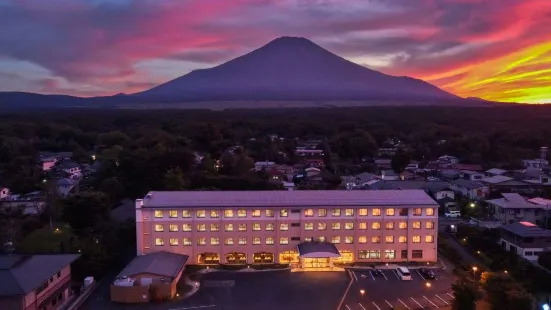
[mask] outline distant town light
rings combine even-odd
[[[91,157],[93,161],[94,160],[95,162],[96,158],[96,155],[92,155]]]
[[[476,206],[475,203],[470,203],[470,207],[473,208]]]

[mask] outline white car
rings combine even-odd
[[[445,215],[446,218],[457,218],[461,217],[461,215],[460,211],[448,211],[450,212],[446,212]]]

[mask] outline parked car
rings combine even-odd
[[[372,265],[371,268],[372,268],[371,272],[373,276],[381,276],[383,272],[382,271],[382,270],[376,268],[375,265]]]
[[[435,275],[433,271],[429,269],[425,268],[421,268],[420,267],[419,272],[423,277],[423,278],[427,280],[431,280],[435,279]]]
[[[457,218],[461,217],[461,215],[460,211],[448,211],[450,212],[446,212],[445,215],[446,218]]]

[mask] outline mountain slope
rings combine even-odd
[[[346,100],[385,99],[444,99],[453,100],[459,98],[426,82],[412,78],[391,76],[363,67],[338,56],[303,38],[283,37],[272,41],[263,47],[211,69],[197,70],[151,89],[130,96],[136,98],[175,101],[220,100]]]

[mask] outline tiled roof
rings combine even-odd
[[[459,180],[454,180],[450,181],[450,183],[460,187],[464,187],[468,189],[475,189],[483,187],[484,185],[481,183],[473,181],[461,179],[457,179]]]
[[[291,206],[345,206],[410,205],[436,205],[435,201],[422,190],[362,190],[358,191],[344,190],[306,190],[302,191],[164,191],[157,191],[151,192],[144,198],[143,207],[203,207],[216,206],[223,207],[240,206],[244,207]]]
[[[514,234],[521,237],[551,237],[551,230],[544,229],[539,227],[538,226],[528,222],[518,222],[510,224],[501,226],[501,228]]]
[[[50,255],[30,255],[26,256],[20,255],[0,256],[0,296],[26,295],[47,281],[58,272],[76,260],[81,255],[75,254],[54,254]]]
[[[523,197],[517,193],[502,193],[503,198],[487,200],[488,203],[501,207],[501,208],[532,209],[542,208],[542,206],[532,203],[528,201]]]
[[[486,173],[497,175],[502,175],[508,172],[509,171],[497,168],[493,168],[488,170],[487,169]]]
[[[513,180],[513,178],[501,175],[495,175],[497,176],[488,177],[481,180],[483,182],[493,184],[497,184],[508,181]]]
[[[164,251],[157,252],[138,256],[135,258],[119,273],[118,278],[125,277],[129,277],[144,273],[153,274],[166,277],[175,278],[188,260],[188,256]]]

